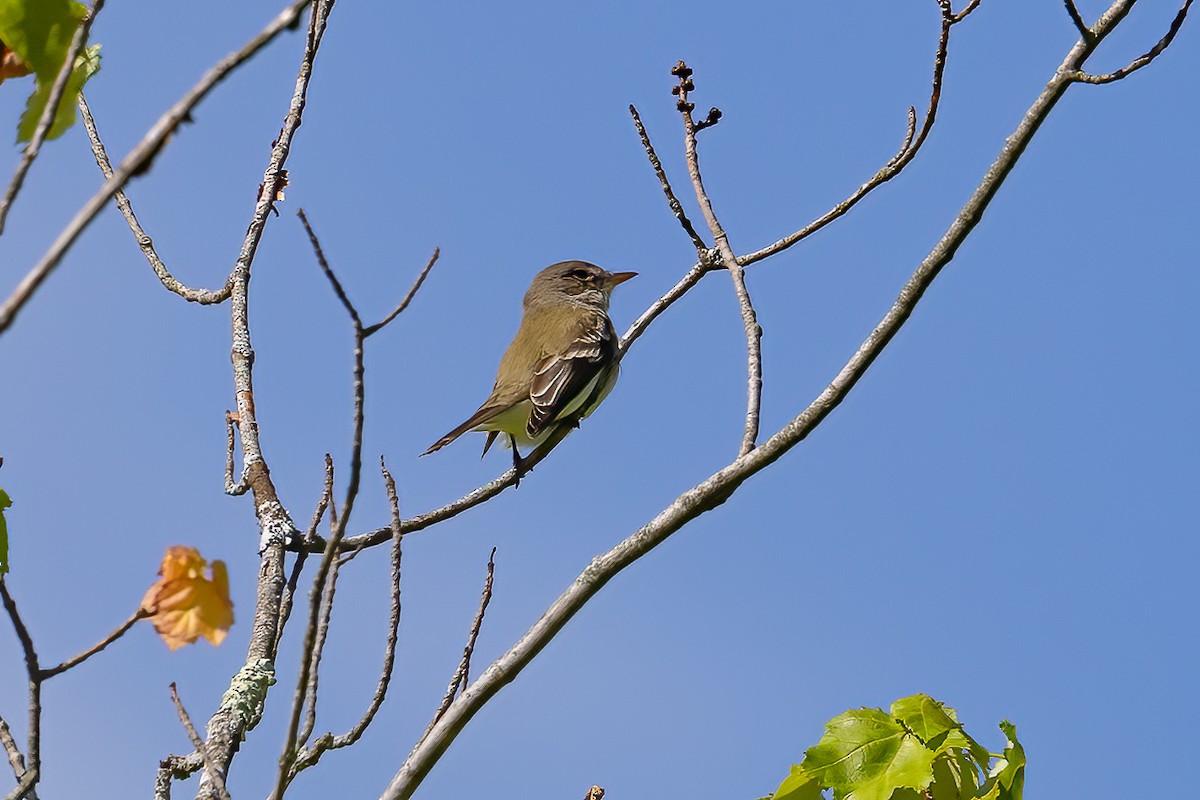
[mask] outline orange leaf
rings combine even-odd
[[[229,594],[228,576],[224,563],[218,559],[211,564],[211,579],[203,576],[207,563],[195,548],[183,546],[173,546],[168,548],[159,571],[160,578],[148,589],[141,606],[150,613],[149,618],[160,636],[171,650],[193,643],[202,635],[213,645],[220,645],[233,621],[233,609]]]
[[[14,77],[21,77],[30,74],[31,70],[20,58],[19,56],[0,41],[0,84],[7,78]]]

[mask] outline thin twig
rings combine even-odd
[[[691,240],[698,253],[702,254],[708,251],[708,246],[696,231],[675,194],[659,158],[655,151],[635,105],[630,104],[629,109],[644,149],[666,197],[670,209]]]
[[[717,269],[708,262],[698,262],[666,293],[651,305],[632,323],[623,336],[618,351],[618,359],[622,359],[632,345],[645,331],[656,318],[685,294],[707,274]]]
[[[1080,34],[1085,41],[1092,41],[1096,35],[1086,24],[1082,18],[1073,0],[1064,0],[1064,4],[1067,12],[1072,22]]]
[[[250,488],[245,469],[237,482],[234,481],[235,461],[235,447],[237,439],[234,428],[239,424],[238,415],[234,412],[226,410],[225,417],[227,429],[227,454],[225,476],[225,493],[234,496],[244,495]]]
[[[133,210],[131,203],[123,189],[119,189],[114,193],[115,202],[125,219],[145,257],[165,288],[188,301],[205,305],[222,303],[231,295],[232,285],[228,279],[222,288],[215,291],[188,287],[176,279],[159,256],[151,238],[142,227]],[[82,92],[78,99],[78,105],[90,140],[94,158],[106,179],[112,177],[113,170],[90,109]]]
[[[1096,85],[1108,84],[1122,79],[1134,72],[1146,66],[1161,54],[1171,43],[1185,21],[1192,0],[1186,0],[1173,20],[1166,34],[1148,51],[1125,66],[1111,73],[1103,74],[1092,74],[1078,69],[1070,74],[1074,81]]]
[[[333,500],[334,465],[331,454],[325,453],[325,476],[323,490],[303,540],[307,546],[317,539],[317,530],[323,517]],[[280,620],[277,633],[276,652],[282,637],[286,624],[290,617],[294,596],[298,586],[298,581],[309,552],[307,548],[301,548],[297,555],[281,601]]]
[[[4,749],[16,780],[19,784],[27,773],[24,757],[17,744],[5,719],[0,715],[0,744]],[[27,796],[31,798],[36,798],[36,793],[32,788]]]
[[[469,683],[470,662],[488,605],[492,596],[494,573],[494,559],[497,548],[493,547],[489,559],[486,576],[479,607],[473,621],[460,663],[450,681],[443,699],[435,713],[421,740],[428,736],[451,705],[460,689],[464,689]]]
[[[0,334],[8,328],[42,283],[54,270],[77,239],[118,190],[161,149],[164,141],[199,102],[223,79],[232,71],[252,57],[282,31],[293,25],[310,0],[293,0],[292,4],[282,12],[240,50],[224,58],[206,73],[199,82],[162,116],[118,166],[112,175],[76,214],[0,308]]]
[[[205,766],[205,760],[197,751],[187,756],[170,755],[159,762],[159,766],[155,777],[154,800],[171,800],[171,786],[173,780],[185,780]]]
[[[85,13],[76,29],[68,48],[66,59],[56,76],[32,137],[25,149],[21,160],[4,197],[0,202],[0,235],[4,230],[7,214],[22,186],[27,173],[40,152],[40,148],[53,124],[77,59],[84,50],[90,29],[95,17],[104,5],[104,0],[94,0],[92,9]]]
[[[205,745],[198,734],[178,694],[176,685],[173,681],[169,686],[171,698],[183,727],[197,752],[201,754],[204,763],[205,773],[215,786],[218,793],[222,800],[231,800],[225,785],[223,778],[210,762]]]
[[[316,636],[309,658],[310,662],[309,678],[305,694],[306,706],[303,724],[297,735],[297,749],[303,749],[307,744],[316,725],[317,698],[319,691],[320,667],[329,630],[338,579],[340,575],[341,561],[335,557],[332,562],[319,603]]]
[[[88,649],[50,668],[40,670],[39,678],[44,681],[70,669],[82,663],[103,650],[122,636],[132,628],[135,623],[151,615],[149,611],[143,608],[139,608],[107,636]]]
[[[699,165],[695,122],[692,115],[693,104],[688,101],[689,92],[693,89],[692,70],[681,60],[671,71],[678,79],[678,84],[673,91],[678,97],[677,106],[684,124],[686,162],[698,203],[714,238],[719,256],[729,272],[734,286],[746,337],[747,365],[747,408],[743,434],[739,455],[744,455],[755,448],[760,426],[762,384],[762,360],[761,343],[762,333],[745,280],[744,269],[737,259],[705,189]]]
[[[898,152],[877,172],[848,197],[823,215],[799,230],[739,259],[742,266],[748,266],[786,249],[813,234],[844,215],[874,189],[896,177],[913,159],[922,147],[934,125],[940,101],[951,28],[965,17],[975,6],[969,6],[959,17],[954,14],[949,0],[937,0],[942,15],[939,39],[935,54],[933,75],[929,103],[919,132],[914,139],[915,109],[909,108],[906,135]]]
[[[398,497],[394,480],[381,457],[380,463],[391,510],[392,551],[391,556],[391,601],[389,621],[389,632],[386,640],[383,664],[374,694],[364,714],[351,730],[344,734],[335,736],[331,733],[327,733],[297,755],[291,771],[292,778],[301,771],[316,764],[325,751],[351,746],[359,740],[371,723],[385,699],[391,680],[401,614],[401,599],[402,533]]]
[[[28,720],[26,760],[26,772],[18,786],[8,797],[19,798],[27,796],[36,784],[41,773],[40,748],[41,718],[41,702],[40,698],[42,681],[39,662],[32,638],[9,591],[4,576],[0,574],[0,599],[9,617],[22,648],[28,681]]]
[[[956,23],[960,22],[972,13],[980,4],[981,0],[971,0],[966,7],[954,16],[953,21]]]
[[[414,282],[407,293],[389,315],[379,322],[364,328],[363,333],[364,338],[370,336],[385,327],[404,311],[413,299],[440,256],[440,247],[436,247],[427,263]]]
[[[1005,143],[992,166],[938,243],[917,267],[886,314],[823,392],[794,419],[754,450],[738,458],[674,500],[653,519],[609,551],[595,558],[521,638],[486,670],[449,708],[429,735],[420,740],[382,794],[380,800],[408,800],[434,765],[469,721],[503,686],[511,682],[606,583],[691,521],[727,501],[747,479],[769,466],[807,437],[841,403],[912,314],[924,294],[976,225],[1046,117],[1072,83],[1069,72],[1080,66],[1093,47],[1079,41],[1068,53],[1063,63]],[[1102,40],[1128,11],[1133,0],[1117,0],[1096,24],[1097,40]]]
[[[318,238],[313,230],[302,207],[296,212],[308,236],[319,265],[330,283],[337,297],[349,315],[357,331],[362,329],[362,323],[358,311],[349,299],[342,285],[330,266],[327,260]]]

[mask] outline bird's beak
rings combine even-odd
[[[612,288],[632,278],[637,276],[637,272],[619,272],[617,273],[611,273],[605,281],[605,288],[611,291]]]

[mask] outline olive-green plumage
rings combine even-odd
[[[637,274],[630,272],[610,273],[595,265],[580,260],[556,263],[536,274],[524,298],[524,313],[519,329],[502,358],[491,394],[471,417],[433,444],[425,454],[434,452],[470,430],[488,431],[484,454],[500,432],[506,434],[514,451],[514,463],[519,463],[516,445],[538,445],[561,425],[575,425],[593,411],[611,390],[617,379],[619,368],[616,358],[618,338],[607,313],[612,288]]]

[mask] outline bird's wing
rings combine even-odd
[[[535,367],[530,389],[531,410],[526,431],[531,438],[535,438],[561,417],[577,410],[587,399],[580,396],[611,368],[616,352],[616,335],[611,323],[603,314],[580,321],[572,341],[561,351],[544,356]]]

